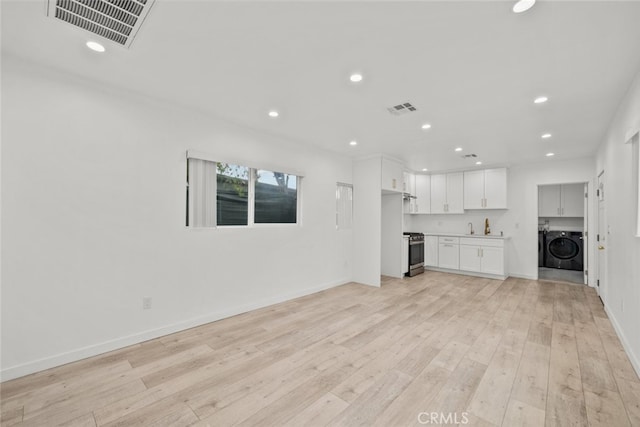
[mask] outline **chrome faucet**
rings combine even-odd
[[[473,225],[470,221],[468,224],[469,228],[469,234],[472,235],[474,234]]]

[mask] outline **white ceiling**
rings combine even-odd
[[[2,1],[2,51],[80,75],[99,82],[131,89],[195,108],[267,132],[354,156],[383,153],[402,159],[413,169],[447,170],[473,166],[475,161],[460,158],[454,147],[464,147],[463,153],[476,153],[486,166],[579,157],[593,155],[625,92],[640,67],[640,1],[539,1],[529,12],[517,15],[511,12],[512,1],[431,2],[371,1],[350,2],[330,1],[305,2],[185,1],[157,0],[129,50],[105,41],[107,52],[99,55],[83,46],[90,34],[45,16],[46,1]],[[409,100],[419,111],[394,117],[385,108]],[[348,76],[356,70],[364,73],[364,81],[354,86]],[[550,98],[547,104],[533,105],[533,99],[542,93]],[[267,117],[269,108],[281,111],[278,120]],[[419,128],[425,121],[433,125],[427,132]],[[547,131],[554,136],[544,141],[539,137]],[[544,157],[549,150],[557,154],[551,159]],[[356,148],[347,143],[352,139],[359,141]]]

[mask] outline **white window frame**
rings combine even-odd
[[[214,156],[190,149],[187,153],[187,171],[189,159],[196,159],[210,162],[217,166],[218,163],[224,163],[247,167],[249,171],[247,219],[247,225],[217,225],[217,212],[213,211],[216,225],[212,226],[195,226],[191,225],[192,219],[190,210],[193,202],[191,198],[193,193],[190,191],[189,174],[187,174],[187,183],[186,181],[187,196],[186,228],[191,230],[232,229],[265,228],[298,227],[302,226],[302,205],[303,191],[302,191],[304,175],[300,172],[271,166],[263,166],[259,167],[246,165],[246,162],[238,161],[227,161],[215,160]],[[255,187],[258,169],[273,172],[283,173],[296,176],[296,223],[255,223]],[[213,208],[217,210],[217,185],[216,187],[216,198]]]
[[[349,230],[353,229],[353,185],[347,183],[337,182],[336,185],[336,230]],[[349,218],[346,224],[344,218],[340,219],[340,214],[345,212],[346,209],[342,209],[339,205],[341,188],[350,189],[351,191],[351,202],[348,210]]]

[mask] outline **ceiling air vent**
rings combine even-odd
[[[147,14],[154,0],[48,0],[48,15],[55,19],[63,21],[124,46],[128,48]]]
[[[406,103],[399,104],[392,107],[388,107],[387,109],[391,114],[396,115],[401,115],[412,112],[417,111],[417,108],[410,103],[408,102],[404,102]]]
[[[463,155],[460,157],[465,158],[477,158],[477,155],[475,154],[465,154],[467,155]]]

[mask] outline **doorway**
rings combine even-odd
[[[585,181],[578,183],[563,183],[538,186],[538,279],[567,282],[579,284],[587,284],[588,252],[587,238],[588,214],[588,185]]]

